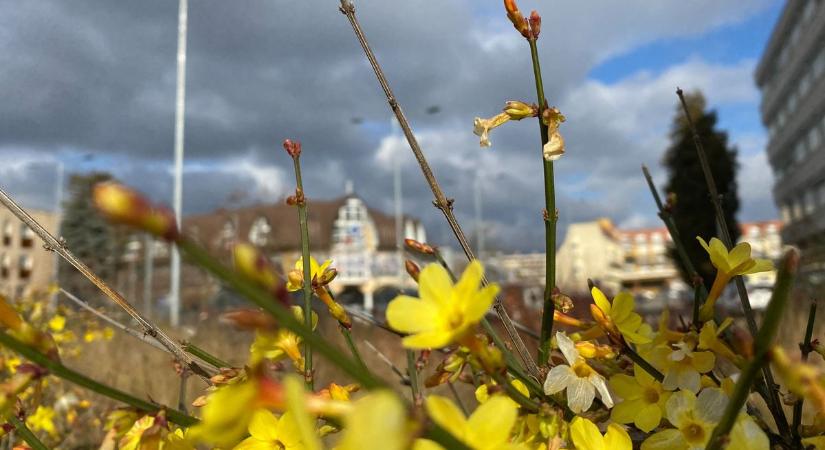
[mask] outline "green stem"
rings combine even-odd
[[[757,381],[760,370],[768,363],[767,355],[781,320],[782,314],[788,302],[799,263],[799,254],[797,250],[792,248],[785,253],[778,271],[776,284],[764,316],[764,321],[755,339],[754,346],[754,358],[741,373],[722,417],[715,428],[709,442],[707,450],[717,450],[721,449],[726,437],[730,432],[750,392],[752,385]]]
[[[0,344],[16,352],[32,362],[47,369],[52,374],[73,383],[102,395],[127,404],[140,410],[152,413],[157,412],[162,406],[149,402],[103,384],[70,369],[58,362],[51,359],[37,350],[13,337],[5,332],[0,331]],[[194,418],[174,409],[165,409],[167,418],[172,422],[182,426],[190,426],[199,422]]]
[[[638,365],[657,380],[657,381],[662,382],[664,379],[664,375],[654,367],[640,355],[636,352],[628,345],[626,345],[623,351],[634,363]]]
[[[298,214],[301,238],[301,246],[303,265],[303,287],[302,291],[304,303],[304,325],[311,330],[312,326],[312,282],[310,248],[306,200],[303,188],[300,164],[298,154],[293,159],[297,190],[299,199],[298,204]],[[310,391],[314,390],[313,362],[312,353],[312,345],[308,340],[304,340],[305,377],[306,386]]]
[[[194,262],[219,280],[224,282],[239,294],[263,309],[273,316],[279,325],[288,329],[310,343],[313,348],[367,389],[386,387],[385,383],[366,370],[357,362],[346,356],[319,335],[293,316],[291,311],[273,301],[271,295],[225,266],[210,255],[202,248],[190,240],[183,238],[177,242],[179,249]]]
[[[544,298],[539,345],[538,364],[543,365],[548,363],[551,349],[550,344],[554,323],[555,304],[552,297],[553,289],[555,288],[556,242],[557,211],[555,200],[554,169],[553,162],[544,158],[542,153],[545,202],[544,221],[545,225],[546,263]],[[542,148],[549,141],[548,128],[542,119],[542,112],[547,108],[536,41],[535,39],[528,39],[530,47],[533,70],[539,110],[539,122]]]
[[[811,302],[806,329],[803,341],[800,346],[802,362],[807,362],[808,356],[812,350],[811,343],[817,308],[817,303],[815,300]],[[803,396],[799,396],[793,407],[793,413],[791,430],[794,440],[797,445],[801,445],[801,438],[799,428],[801,424],[804,398]]]
[[[184,341],[182,343],[182,347],[185,351],[218,368],[230,368],[232,365],[190,342]]]
[[[452,382],[448,381],[447,383],[449,388],[455,399],[459,407],[465,416],[470,415],[460,396],[457,390]]]
[[[502,387],[510,398],[518,403],[525,411],[532,412],[538,412],[540,404],[526,396],[516,389],[504,375],[497,373],[490,374],[498,385]]]
[[[353,357],[358,363],[364,371],[367,371],[368,369],[360,354],[360,353],[352,338],[351,331],[346,327],[339,324],[339,330],[344,337],[348,347]]]
[[[422,399],[421,397],[418,379],[418,372],[416,366],[416,361],[415,352],[411,350],[406,350],[407,366],[407,371],[410,383],[413,404],[419,405]]]
[[[34,450],[48,450],[48,447],[44,445],[26,425],[26,424],[13,414],[9,416],[9,422],[14,426],[16,431],[25,442]]]

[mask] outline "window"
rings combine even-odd
[[[805,144],[805,141],[802,139],[797,142],[797,143],[793,151],[793,156],[794,162],[799,163],[805,158],[807,151]]]
[[[797,92],[799,92],[800,96],[804,96],[808,91],[811,85],[813,74],[809,69],[802,77],[799,83]]]
[[[0,258],[0,278],[5,279],[9,278],[10,274],[11,259],[9,255],[4,253]]]
[[[18,263],[19,277],[22,281],[28,279],[31,275],[33,267],[33,258],[29,255],[20,255]]]
[[[807,23],[813,16],[817,6],[815,1],[807,1],[801,15],[801,23]]]
[[[816,58],[812,66],[812,70],[814,78],[818,78],[825,70],[825,49],[823,49]]]
[[[31,248],[34,243],[34,238],[35,236],[33,231],[25,224],[20,224],[21,236],[21,247],[26,248]]]
[[[804,207],[804,211],[806,215],[812,214],[815,209],[816,204],[815,193],[813,189],[810,189],[805,192],[803,196]]]
[[[818,147],[821,139],[820,135],[820,131],[818,126],[813,126],[808,133],[807,138],[807,146],[810,151],[815,151]]]
[[[3,245],[8,246],[12,245],[13,230],[13,226],[10,220],[4,220],[3,231]]]

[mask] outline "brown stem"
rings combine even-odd
[[[351,0],[341,0],[340,11],[347,17],[358,40],[384,92],[388,102],[403,131],[409,145],[435,198],[433,203],[443,214],[446,220],[468,260],[474,260],[475,256],[471,249],[466,237],[453,212],[453,200],[447,198],[441,189],[414,135],[407,119],[401,107],[396,99],[382,70],[355,15],[355,8]],[[493,307],[503,324],[512,344],[516,349],[530,374],[538,379],[540,375],[536,364],[513,324],[500,299],[496,297]],[[484,285],[489,284],[485,276],[481,279]]]

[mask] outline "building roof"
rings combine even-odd
[[[235,228],[235,238],[239,241],[248,241],[250,229],[255,221],[263,216],[271,227],[266,246],[262,250],[273,252],[291,251],[300,248],[300,230],[298,222],[297,208],[282,202],[272,204],[259,204],[233,209],[222,208],[210,213],[187,216],[184,220],[183,228],[202,244],[214,251],[227,250],[222,248],[221,233],[227,223],[232,223]],[[340,209],[351,196],[344,196],[330,200],[316,200],[308,199],[308,215],[310,246],[311,250],[327,251],[331,248],[334,224]],[[396,249],[395,218],[378,210],[367,207],[369,215],[375,225],[379,242],[379,249]],[[419,220],[404,215],[404,221],[411,220],[418,226]]]

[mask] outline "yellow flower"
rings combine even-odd
[[[35,431],[45,431],[50,435],[55,436],[57,432],[54,422],[55,411],[51,407],[37,406],[36,411],[25,420],[28,427]]]
[[[296,368],[300,371],[304,371],[304,360],[299,348],[302,341],[300,337],[288,329],[281,328],[274,332],[258,330],[254,340],[250,348],[250,358],[249,365],[253,367],[265,359],[273,361],[277,361],[287,357],[291,359]],[[299,306],[291,306],[292,312],[296,319],[303,321],[303,309]],[[314,330],[318,320],[317,316],[313,311],[312,316],[312,324]]]
[[[805,448],[813,447],[814,450],[825,450],[825,436],[816,436],[814,437],[810,437],[802,439],[802,443]]]
[[[480,403],[485,403],[490,397],[489,388],[487,384],[481,384],[474,392],[476,400]],[[509,382],[515,389],[527,398],[530,398],[530,393],[528,389],[524,383],[518,379],[514,379]],[[518,403],[511,399],[517,406],[521,406]],[[492,384],[495,386],[496,384],[493,380]]]
[[[48,325],[51,330],[55,332],[59,332],[63,330],[65,326],[66,320],[64,316],[59,315],[55,315],[49,320]]]
[[[620,426],[616,424],[610,424],[604,437],[600,432],[597,426],[588,419],[577,416],[572,420],[570,428],[570,437],[577,450],[633,450],[632,442],[627,432]]]
[[[722,357],[730,361],[742,369],[745,362],[743,357],[734,353],[730,347],[718,337],[732,322],[732,318],[728,318],[717,328],[715,321],[710,320],[704,323],[699,335],[699,341],[697,348],[704,350],[709,350],[718,356]]]
[[[657,432],[642,443],[641,450],[694,450],[704,449],[717,423],[720,420],[729,400],[719,388],[709,388],[704,390],[696,397],[691,391],[680,391],[673,394],[666,404],[667,419],[675,428]],[[730,450],[746,449],[751,450],[769,450],[769,441],[764,433],[747,415],[741,414],[729,435],[729,443],[726,448]]]
[[[294,269],[288,273],[287,290],[293,292],[302,289],[303,283],[303,276],[304,270],[303,263],[303,259],[301,256],[295,264]],[[310,262],[311,282],[315,283],[327,273],[332,262],[331,260],[327,260],[322,264],[320,266],[315,258],[310,256]]]
[[[426,400],[425,407],[431,419],[474,450],[485,450],[519,449],[524,447],[517,444],[510,443],[510,435],[518,417],[517,408],[511,400],[504,396],[494,396],[479,406],[468,419],[455,404],[447,398],[431,394]],[[443,448],[435,442],[419,438],[414,445],[413,450],[438,449]]]
[[[224,448],[230,448],[242,439],[247,432],[247,428],[252,420],[255,410],[255,403],[259,394],[257,384],[249,381],[225,385],[217,389],[208,397],[206,405],[202,408],[201,423],[189,429],[192,437],[200,441]]]
[[[353,410],[344,417],[345,432],[336,449],[341,450],[402,450],[407,449],[410,441],[412,428],[407,418],[407,413],[405,407],[394,393],[386,390],[379,390],[371,393],[355,402]]]
[[[437,264],[430,264],[421,271],[419,282],[419,298],[401,295],[392,300],[388,305],[386,315],[389,325],[397,331],[412,334],[402,340],[404,347],[420,349],[443,347],[459,339],[472,330],[477,323],[484,317],[494,300],[499,288],[495,283],[479,289],[483,271],[481,263],[475,260],[469,264],[458,282],[454,285],[445,269]]]
[[[511,117],[508,113],[503,112],[489,119],[483,119],[477,116],[474,120],[474,134],[480,137],[480,147],[490,147],[491,143],[489,139],[489,131],[509,121]]]
[[[730,280],[736,276],[769,271],[774,269],[773,263],[765,259],[751,259],[751,247],[746,241],[735,246],[732,250],[728,251],[724,244],[718,238],[712,238],[709,244],[700,237],[696,238],[709,254],[712,264],[717,270],[716,277],[706,300],[700,310],[700,319],[705,322],[713,317],[715,303]]]
[[[629,342],[636,344],[645,344],[651,342],[650,333],[650,327],[644,323],[640,315],[634,312],[635,302],[632,295],[625,291],[620,292],[611,303],[599,288],[593,286],[591,293],[596,307],[602,311],[607,317],[611,328],[617,329],[622,336]],[[594,319],[598,320],[598,314],[594,314]],[[611,330],[605,330],[609,333]]]
[[[603,376],[596,372],[577,351],[573,342],[563,332],[556,332],[556,338],[559,348],[567,361],[570,365],[561,364],[552,368],[545,379],[544,390],[546,394],[551,395],[566,389],[568,405],[574,413],[579,413],[589,409],[595,397],[596,390],[598,391],[603,402],[608,409],[614,405]]]
[[[271,412],[265,409],[259,409],[254,412],[248,427],[249,437],[236,446],[234,450],[288,450],[292,449],[303,450],[300,433],[292,416],[288,411],[278,418]]]
[[[658,346],[652,350],[651,355],[652,360],[665,375],[662,384],[666,390],[684,389],[696,393],[701,387],[701,374],[711,371],[715,364],[715,357],[713,353],[708,351],[696,351],[695,334],[687,336],[685,340],[677,342],[671,346],[666,344]]]
[[[634,423],[636,427],[645,432],[650,432],[660,424],[667,401],[672,393],[664,390],[662,385],[638,365],[634,365],[634,377],[620,373],[610,378],[609,383],[613,392],[623,399],[615,405],[611,412],[611,420],[624,424]]]

